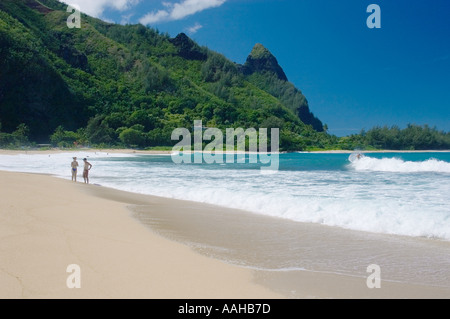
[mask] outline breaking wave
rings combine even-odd
[[[361,171],[369,171],[392,172],[412,173],[417,172],[429,172],[446,173],[450,173],[450,163],[441,160],[433,159],[428,159],[428,160],[419,162],[407,161],[397,158],[384,158],[380,159],[367,156],[365,156],[358,160],[353,162],[349,165],[356,170]]]

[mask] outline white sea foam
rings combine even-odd
[[[350,164],[351,167],[357,170],[364,171],[398,172],[410,173],[413,172],[431,172],[450,173],[450,163],[443,161],[435,159],[431,159],[424,161],[419,162],[407,161],[397,158],[384,158],[380,159],[366,156],[359,160],[355,161]]]
[[[153,167],[140,172],[132,183],[126,184],[122,180],[112,181],[113,186],[131,191],[213,204],[301,222],[309,222],[364,231],[412,236],[422,236],[450,240],[450,210],[447,196],[450,192],[450,186],[447,175],[432,179],[425,176],[408,176],[382,175],[375,176],[368,174],[361,175],[350,172],[326,172],[322,171],[304,172],[280,172],[269,177],[249,170],[209,170],[197,169],[185,170],[181,168],[173,167],[161,176],[161,171]]]
[[[324,194],[297,195],[284,194],[280,191],[271,193],[258,191],[218,188],[212,184],[206,184],[189,190],[183,187],[167,189],[161,188],[157,191],[152,191],[155,195],[166,196],[170,193],[171,197],[209,203],[229,207],[241,209],[270,216],[284,218],[296,221],[318,223],[331,226],[337,226],[350,229],[374,232],[414,236],[436,237],[450,240],[450,222],[448,209],[442,211],[437,207],[416,202],[410,202],[395,198],[383,198],[383,193],[372,194],[370,199],[356,198],[351,194],[349,198],[333,196],[328,197]]]
[[[256,169],[231,169],[227,166],[175,165],[170,160],[153,162],[144,157],[121,154],[105,154],[80,152],[48,155],[0,155],[0,170],[6,170],[54,174],[59,177],[70,179],[70,164],[72,156],[87,157],[94,166],[91,175],[91,181],[102,185],[133,192],[208,203],[301,222],[309,222],[363,231],[411,236],[421,236],[450,240],[450,204],[448,198],[450,191],[449,175],[450,163],[433,159],[422,162],[410,162],[397,159],[378,159],[366,157],[350,165],[348,170],[319,170],[281,171],[273,175],[263,175]]]

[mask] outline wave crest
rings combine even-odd
[[[425,161],[417,162],[409,161],[405,161],[401,159],[397,158],[385,158],[379,159],[371,157],[365,156],[359,160],[352,163],[349,165],[354,169],[360,171],[371,171],[394,172],[403,172],[407,173],[416,172],[427,172],[450,173],[450,163],[432,158]]]

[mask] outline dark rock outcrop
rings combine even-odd
[[[185,59],[192,60],[199,60],[203,61],[207,59],[207,55],[205,51],[193,41],[184,33],[180,33],[174,38],[169,40],[178,50],[178,55]]]
[[[68,63],[74,67],[80,69],[84,71],[89,72],[90,70],[88,63],[88,59],[86,55],[80,52],[73,47],[68,45],[62,44],[58,52],[59,56],[60,56]]]
[[[258,43],[254,46],[243,67],[244,74],[248,75],[252,74],[256,72],[262,72],[266,71],[275,73],[280,80],[288,81],[287,77],[273,54],[261,44]]]

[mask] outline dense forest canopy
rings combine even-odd
[[[311,112],[306,97],[289,81],[275,57],[261,44],[255,44],[244,65],[234,63],[221,54],[199,45],[182,33],[173,38],[154,29],[140,25],[116,25],[83,15],[81,29],[67,27],[67,6],[55,0],[1,0],[0,5],[0,147],[10,147],[32,143],[51,143],[57,146],[71,147],[75,145],[120,146],[145,148],[155,146],[172,146],[171,134],[174,129],[180,127],[191,129],[195,120],[201,120],[205,126],[224,130],[229,127],[256,128],[280,128],[280,145],[282,150],[299,150],[341,148],[350,149],[357,147],[414,149],[433,148],[450,148],[450,134],[431,128],[412,125],[403,130],[396,128],[375,128],[357,135],[341,138],[328,134],[326,126]]]

